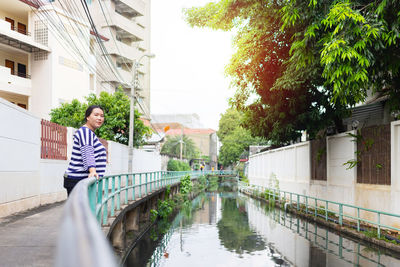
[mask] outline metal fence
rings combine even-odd
[[[67,160],[67,128],[52,122],[41,119],[41,159],[50,159]]]
[[[377,228],[377,237],[381,239],[381,230],[392,230],[400,232],[400,228],[398,228],[388,225],[382,223],[382,217],[385,216],[392,218],[396,218],[400,220],[400,215],[356,206],[309,196],[256,185],[247,185],[241,182],[238,187],[242,190],[256,196],[261,196],[267,199],[276,201],[280,203],[289,205],[299,211],[303,211],[307,214],[315,217],[323,218],[324,220],[333,222],[343,226],[344,224],[344,219],[348,219],[350,221],[355,223],[354,228],[359,232],[367,229],[362,229],[362,224],[369,226],[373,226]],[[367,212],[374,215],[376,220],[367,219],[360,216],[360,212]],[[344,213],[344,209],[348,209],[348,212]]]
[[[74,266],[95,267],[113,267],[118,265],[111,247],[101,229],[101,224],[106,224],[109,217],[114,215],[116,211],[120,210],[122,205],[133,201],[138,198],[146,196],[159,189],[179,182],[185,176],[190,174],[191,180],[203,175],[230,175],[235,173],[232,171],[209,171],[175,172],[158,171],[145,173],[123,174],[103,177],[98,180],[92,177],[81,181],[77,184],[66,202],[57,248],[56,262],[55,266],[60,267]]]
[[[116,211],[120,210],[122,205],[126,205],[130,202],[143,197],[159,189],[179,182],[185,176],[190,174],[191,180],[203,175],[230,175],[234,173],[233,171],[186,171],[178,172],[158,171],[156,172],[139,173],[129,174],[122,174],[102,177],[102,178],[89,184],[88,189],[90,206],[93,213],[101,225],[106,225],[108,218],[114,216]]]
[[[68,267],[72,266],[81,267],[117,267],[118,265],[111,247],[95,218],[92,214],[89,206],[88,189],[89,184],[96,183],[96,179],[93,177],[83,180],[77,184],[66,202],[63,213],[61,228],[59,234],[56,254],[55,267]]]

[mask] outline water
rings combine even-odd
[[[179,213],[171,223],[151,230],[138,244],[127,259],[126,266],[209,266],[338,266],[400,266],[399,255],[391,255],[386,251],[338,235],[324,228],[303,220],[236,192],[215,192],[201,195]],[[153,241],[160,232],[166,233]]]

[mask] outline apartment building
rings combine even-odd
[[[91,92],[95,92],[95,82],[96,76],[95,68],[96,62],[94,56],[90,54],[90,49],[89,45],[91,36],[89,26],[82,20],[72,16],[48,1],[42,1],[40,6],[37,1],[23,0],[0,1],[0,97],[30,111],[36,116],[48,119],[50,110],[58,106],[62,103],[77,98],[81,100]],[[82,63],[77,55],[76,50],[87,56],[87,63]],[[74,27],[80,30],[78,35]],[[55,31],[51,31],[52,26]]]
[[[90,10],[96,25],[98,33],[110,40],[104,43],[106,50],[112,61],[117,67],[119,75],[124,83],[120,83],[114,75],[108,80],[97,78],[97,85],[98,90],[106,90],[113,93],[118,86],[122,86],[129,96],[133,79],[133,68],[134,62],[140,60],[140,64],[137,70],[136,90],[135,93],[138,104],[136,106],[146,119],[150,119],[150,62],[149,58],[143,56],[150,53],[150,0],[103,0],[101,1],[93,0],[90,6]]]
[[[149,59],[143,56],[150,53],[150,0],[86,0],[99,34],[93,31],[86,17],[80,17],[84,12],[66,10],[65,1],[49,0],[36,1],[32,0],[8,0],[0,2],[0,97],[30,111],[35,115],[42,118],[48,119],[50,110],[75,98],[82,101],[90,93],[98,93],[102,91],[114,92],[117,87],[122,86],[129,96],[132,83],[133,74],[132,70],[134,62],[140,59],[140,64],[137,69],[136,96],[139,110],[147,120],[150,113],[150,67]],[[113,65],[117,67],[117,73],[110,71],[110,66],[104,63],[103,59],[93,48],[98,40],[98,36],[103,42],[104,50]],[[74,7],[78,9],[83,7],[79,0]]]

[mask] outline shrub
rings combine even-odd
[[[188,163],[177,160],[171,159],[168,162],[167,166],[167,170],[170,171],[190,171],[191,169]]]

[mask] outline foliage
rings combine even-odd
[[[158,211],[154,209],[151,209],[150,212],[150,218],[151,222],[155,222],[158,216]]]
[[[224,30],[235,30],[236,35],[234,39],[235,53],[225,71],[232,79],[236,92],[230,103],[245,113],[242,124],[245,128],[250,129],[253,135],[265,137],[274,144],[285,144],[298,138],[305,129],[312,139],[318,131],[334,124],[339,132],[344,130],[341,119],[348,115],[347,108],[365,100],[368,92],[390,96],[391,109],[395,111],[400,109],[400,78],[399,74],[400,60],[399,34],[400,18],[400,2],[396,0],[368,1],[358,0],[339,0],[335,1],[323,0],[297,1],[251,0],[222,0],[200,7],[196,7],[185,10],[186,21],[192,26],[205,27]]]
[[[174,203],[173,200],[169,199],[166,199],[162,201],[160,199],[158,202],[158,211],[157,209],[158,216],[159,216],[163,219],[169,218],[168,217],[172,212],[174,207]]]
[[[168,162],[167,167],[167,171],[190,171],[191,169],[188,163],[182,161],[171,159]]]
[[[220,141],[223,142],[225,137],[230,135],[236,128],[240,127],[241,116],[239,112],[235,109],[234,108],[230,108],[225,111],[225,113],[221,115],[219,122],[219,126],[218,128],[217,135]]]
[[[52,123],[54,122],[64,126],[78,128],[82,126],[85,122],[85,112],[88,106],[93,105],[98,105],[103,108],[105,120],[103,126],[96,130],[96,135],[101,138],[121,143],[127,145],[129,140],[129,123],[130,103],[129,99],[122,90],[117,90],[113,95],[106,92],[101,92],[99,96],[92,94],[85,98],[87,102],[83,103],[80,102],[76,99],[72,100],[71,103],[64,103],[59,107],[51,110],[50,114]],[[134,125],[134,146],[137,147],[144,143],[144,138],[151,136],[151,130],[149,127],[145,126],[142,120],[140,120],[140,114],[135,108]]]
[[[240,112],[230,107],[225,113],[221,115],[219,122],[219,130],[216,132],[222,144],[219,153],[219,163],[224,166],[228,166],[238,161],[242,153],[248,150],[249,145],[255,144],[266,143],[260,138],[256,138],[252,137],[250,131],[240,126],[240,122],[242,118],[242,116]]]
[[[180,188],[180,193],[185,196],[187,196],[192,190],[192,186],[193,186],[190,175],[186,175],[181,179]]]
[[[168,136],[166,141],[162,147],[161,152],[161,153],[166,154],[177,157],[180,157],[180,147],[181,137],[182,136],[179,135],[175,136]],[[198,158],[200,154],[199,150],[193,140],[188,137],[189,136],[183,135],[182,140],[183,141],[182,148],[182,157],[187,159]]]
[[[351,169],[361,164],[361,158],[362,154],[366,153],[371,149],[375,142],[375,140],[371,138],[367,138],[363,136],[362,137],[361,130],[357,130],[356,134],[351,133],[347,133],[348,137],[354,138],[350,141],[357,143],[355,144],[361,144],[361,149],[357,149],[355,152],[355,158],[349,160],[342,165],[347,166],[347,170]],[[374,135],[376,136],[380,135],[381,127],[379,127],[374,131]],[[377,170],[383,169],[383,165],[380,163],[376,163],[375,166]]]

